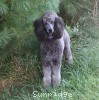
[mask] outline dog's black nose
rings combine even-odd
[[[49,33],[52,33],[52,29],[49,29]]]

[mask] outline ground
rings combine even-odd
[[[60,86],[51,88],[49,90],[45,90],[43,86],[42,77],[42,68],[39,53],[39,44],[37,45],[35,44],[36,40],[34,43],[35,50],[32,48],[34,50],[32,54],[31,51],[26,51],[25,56],[13,56],[11,61],[6,62],[1,62],[0,65],[0,97],[1,99],[0,100],[51,100],[49,99],[56,100],[98,100],[99,98],[99,53],[98,54],[99,48],[99,43],[97,35],[96,37],[92,35],[85,35],[85,34],[81,36],[78,35],[71,37],[72,45],[72,49],[74,62],[73,65],[68,65],[65,60],[63,60],[62,67],[62,81]]]

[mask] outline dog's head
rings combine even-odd
[[[52,13],[48,12],[44,14],[42,18],[41,16],[41,18],[36,20],[35,22],[34,20],[34,28],[37,38],[41,41],[46,41],[58,39],[62,37],[64,28],[64,23],[61,17],[59,17],[56,13]]]

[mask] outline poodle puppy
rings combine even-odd
[[[70,42],[70,38],[68,33],[64,27],[64,23],[62,18],[60,17],[55,13],[50,12],[46,12],[43,16],[35,21],[34,22],[34,30],[37,37],[41,44],[40,46],[41,52],[41,56],[43,68],[44,77],[43,78],[44,85],[45,87],[56,86],[60,84],[61,80],[61,66],[63,54],[63,51],[66,58],[67,58],[67,62],[70,64],[74,62],[73,61],[71,49]]]

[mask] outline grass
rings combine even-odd
[[[28,44],[30,48],[25,48],[27,47],[26,45],[21,48],[21,49],[24,48],[24,50],[23,54],[15,55],[10,58],[10,63],[9,60],[5,62],[3,61],[1,62],[0,73],[0,91],[1,89],[0,96],[0,100],[98,100],[99,98],[99,51],[99,42],[97,36],[95,38],[95,36],[88,33],[87,35],[80,35],[82,36],[77,35],[76,37],[72,36],[72,49],[73,53],[74,61],[73,65],[67,65],[67,64],[63,59],[62,70],[62,81],[60,86],[51,88],[49,90],[45,90],[43,86],[42,77],[42,69],[40,60],[39,49],[38,50],[39,45],[37,41],[38,40],[32,39]],[[28,40],[31,36],[26,39]]]

